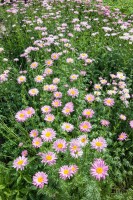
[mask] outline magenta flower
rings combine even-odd
[[[42,172],[37,172],[33,177],[33,185],[37,186],[35,187],[43,188],[45,184],[48,184],[48,175],[46,173]]]
[[[56,131],[55,133],[54,129],[50,128],[47,128],[43,130],[41,136],[41,137],[43,140],[43,141],[47,142],[51,142],[56,136]]]
[[[103,149],[107,147],[107,143],[105,139],[103,137],[99,137],[97,138],[92,140],[91,145],[92,148],[95,149],[100,152],[103,150],[105,150]]]
[[[80,131],[85,132],[90,132],[92,127],[90,123],[91,122],[85,121],[83,122],[79,125]]]
[[[105,99],[104,100],[104,104],[107,106],[112,107],[115,103],[113,98],[107,98]]]
[[[57,157],[55,153],[51,152],[46,152],[48,153],[42,153],[41,157],[42,159],[42,161],[41,162],[46,164],[51,165],[55,164],[56,162]]]
[[[14,160],[13,164],[13,168],[16,168],[14,169],[18,170],[21,169],[19,170],[24,170],[24,168],[28,163],[28,159],[24,156],[20,156]]]
[[[128,139],[127,138],[127,134],[124,132],[123,132],[118,136],[118,140],[121,141]]]
[[[101,179],[105,179],[108,174],[107,171],[108,173],[108,167],[105,163],[104,160],[100,159],[95,159],[95,160],[92,165],[90,171],[92,176],[96,178],[96,179],[100,181]]]
[[[55,149],[55,151],[59,153],[60,152],[65,152],[67,148],[67,142],[63,139],[57,139],[53,144],[53,149]]]

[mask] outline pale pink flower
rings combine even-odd
[[[80,131],[85,132],[90,132],[92,127],[90,123],[91,122],[85,121],[83,122],[79,125]]]
[[[71,175],[72,177],[72,172],[70,167],[66,165],[62,166],[59,170],[60,178],[65,179],[63,180],[70,179]]]
[[[56,163],[57,157],[55,153],[54,152],[50,152],[50,151],[46,153],[42,153],[41,155],[42,161],[40,162],[50,165],[54,165]]]
[[[133,128],[133,121],[132,119],[129,123],[131,128]]]
[[[54,60],[58,60],[59,58],[59,54],[58,53],[55,53],[51,54],[51,59]]]
[[[43,141],[47,142],[51,142],[56,136],[56,131],[55,133],[54,129],[50,128],[47,128],[43,130],[41,136],[41,137],[43,140]]]
[[[74,110],[74,104],[71,102],[67,102],[69,103],[66,103],[62,111],[63,114],[66,115],[66,116],[71,114]]]
[[[56,99],[52,102],[52,106],[56,108],[61,107],[62,103],[60,100]]]
[[[78,97],[79,93],[78,89],[74,88],[70,88],[67,92],[67,94],[73,98],[76,97]]]
[[[43,83],[44,77],[41,75],[39,75],[34,78],[35,82],[41,83],[42,81]]]
[[[54,92],[54,97],[57,98],[62,98],[62,93],[57,91],[58,92]]]
[[[87,145],[88,141],[88,136],[86,135],[82,135],[78,137],[78,140],[81,147],[83,147]]]
[[[107,98],[105,99],[104,100],[104,104],[107,106],[112,107],[115,103],[113,98]]]
[[[94,111],[91,109],[85,109],[84,111],[83,109],[82,115],[86,117],[87,118],[92,118],[94,114]]]
[[[90,94],[88,94],[85,96],[85,100],[90,103],[94,101],[95,99],[94,95]]]
[[[104,120],[104,119],[100,121],[101,125],[105,126],[109,126],[110,124],[111,123],[107,120]]]
[[[65,140],[63,139],[57,139],[53,144],[53,149],[55,149],[55,151],[59,153],[60,152],[65,152],[67,148],[67,144]]]
[[[20,110],[22,111],[18,111],[15,116],[15,117],[18,122],[22,122],[26,121],[28,117],[25,111],[26,110]]]
[[[127,134],[124,132],[123,132],[118,136],[118,140],[122,141],[127,139]]]
[[[38,131],[36,130],[31,130],[30,133],[30,137],[34,138],[38,136]]]
[[[31,62],[30,68],[34,69],[38,67],[38,63],[37,62],[33,62],[32,64]]]
[[[126,116],[122,114],[118,117],[121,117],[119,118],[125,121],[126,120]]]
[[[17,78],[17,82],[20,84],[26,82],[26,77],[24,76],[20,76]]]
[[[48,66],[52,66],[53,64],[53,60],[49,60],[51,59],[47,60],[46,59],[45,64]]]
[[[28,91],[28,92],[30,96],[37,96],[39,92],[40,91],[36,88],[33,88]]]
[[[37,186],[35,187],[43,188],[45,184],[48,184],[48,175],[46,173],[42,172],[37,172],[33,177],[33,185]]]
[[[41,147],[43,143],[41,138],[37,137],[35,137],[32,142],[32,145],[36,148],[37,148]]]
[[[74,126],[72,124],[64,122],[61,127],[63,131],[72,132],[74,130]]]
[[[24,170],[24,168],[28,163],[28,159],[24,156],[20,156],[14,160],[13,164],[13,168],[16,168],[14,169],[18,170],[21,169],[19,170]]]
[[[50,122],[52,123],[55,119],[55,116],[52,114],[46,114],[45,118],[44,119],[45,121]]]
[[[35,110],[31,107],[27,107],[25,110],[27,117],[30,118],[35,114]]]
[[[103,159],[102,161],[101,157],[100,159],[95,159],[95,160],[92,165],[90,171],[92,176],[96,178],[96,179],[100,181],[101,179],[105,179],[108,174],[107,171],[108,173],[108,167],[105,163]]]
[[[99,137],[97,138],[92,140],[91,145],[92,148],[95,149],[100,152],[106,148],[107,147],[107,143],[105,139],[103,137]]]
[[[47,114],[51,112],[52,110],[52,108],[50,106],[46,105],[42,107],[41,106],[41,110],[43,114]]]

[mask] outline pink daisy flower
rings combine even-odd
[[[68,90],[67,93],[67,94],[73,98],[76,97],[78,97],[79,93],[78,89],[74,88],[72,88]]]
[[[122,114],[118,117],[121,117],[119,118],[125,121],[126,120],[126,116]]]
[[[70,165],[70,168],[71,172],[73,175],[77,173],[78,170],[78,166],[76,165]]]
[[[56,131],[55,133],[54,129],[50,128],[47,128],[43,130],[41,136],[41,137],[43,140],[43,141],[47,142],[51,142],[56,136]]]
[[[45,121],[49,122],[53,122],[55,120],[55,116],[52,114],[47,114],[44,119]]]
[[[56,162],[57,157],[55,153],[51,152],[46,152],[48,153],[44,153],[41,155],[42,161],[40,162],[50,165],[54,165]]]
[[[72,172],[70,167],[66,165],[62,166],[59,170],[60,178],[65,179],[63,180],[70,179],[71,175],[72,177]]]
[[[41,138],[37,137],[35,137],[32,142],[32,145],[36,148],[37,148],[41,147],[43,143]]]
[[[40,91],[36,88],[32,88],[34,89],[30,89],[28,92],[30,96],[37,96],[39,92]]]
[[[62,93],[57,91],[58,92],[54,92],[54,97],[57,98],[62,98]]]
[[[30,118],[35,114],[35,110],[31,107],[29,107],[25,109],[25,111],[27,115],[28,118]]]
[[[31,62],[30,68],[34,69],[38,67],[38,63],[37,62],[33,62],[32,64]]]
[[[59,58],[59,54],[58,53],[55,53],[51,54],[51,59],[54,60],[58,60]]]
[[[104,100],[104,105],[111,107],[115,104],[114,99],[112,98],[107,98],[105,99]]]
[[[53,60],[49,60],[51,59],[47,60],[46,59],[45,63],[48,67],[53,65]]]
[[[63,114],[67,116],[71,114],[69,113],[72,113],[74,110],[74,106],[72,102],[68,102],[68,104],[67,102],[62,111]]]
[[[80,131],[85,132],[90,132],[92,127],[90,123],[91,122],[85,121],[83,122],[79,125]]]
[[[74,126],[72,124],[68,123],[64,122],[66,123],[63,123],[61,127],[63,131],[72,132],[74,128]]]
[[[65,152],[67,148],[67,144],[65,140],[63,139],[57,139],[53,144],[53,149],[55,149],[55,151],[59,153],[60,152]]]
[[[92,118],[94,114],[94,111],[91,109],[85,109],[84,111],[83,109],[82,115],[86,117],[87,118]]]
[[[90,103],[94,101],[95,99],[94,95],[90,94],[88,94],[85,96],[85,100]]]
[[[57,85],[52,84],[48,86],[50,87],[47,89],[51,92],[53,92],[57,91],[58,88]]]
[[[95,159],[95,160],[92,165],[90,171],[92,176],[96,178],[96,179],[100,181],[101,179],[105,179],[108,174],[107,171],[108,173],[108,167],[105,163],[104,160],[100,159]]]
[[[129,123],[130,127],[133,128],[133,121],[132,119]]]
[[[52,106],[56,108],[61,107],[62,103],[60,100],[56,99],[52,102]]]
[[[99,137],[97,138],[92,140],[91,145],[92,148],[95,149],[100,152],[106,148],[107,147],[107,143],[105,139],[103,137]]]
[[[60,81],[60,79],[58,78],[54,78],[53,80],[53,84],[58,84]]]
[[[28,163],[28,161],[26,157],[24,156],[20,156],[14,160],[13,163],[13,168],[15,168],[18,172],[19,168],[20,170],[24,170],[24,168]]]
[[[127,138],[127,134],[124,132],[123,132],[118,136],[118,140],[121,141],[128,139]]]
[[[15,117],[18,122],[22,122],[26,121],[26,120],[28,117],[26,112],[24,111],[26,110],[20,110],[22,111],[18,111],[15,116]]]
[[[41,110],[43,114],[47,114],[51,112],[52,110],[52,108],[50,106],[46,105],[42,107],[41,106]]]
[[[75,158],[78,158],[82,156],[83,154],[83,150],[80,148],[79,148],[75,151],[70,151],[70,155]]]
[[[78,140],[81,147],[83,147],[87,145],[88,141],[88,135],[82,135],[78,137]]]
[[[102,120],[100,121],[101,125],[105,126],[109,126],[110,124],[111,123],[107,120]]]
[[[42,172],[37,172],[33,177],[33,185],[37,186],[35,187],[43,188],[45,184],[48,184],[48,175],[46,173]]]
[[[27,150],[23,150],[21,153],[22,156],[26,157],[28,155],[28,151]]]
[[[30,137],[34,138],[38,136],[38,131],[37,130],[33,130],[31,131],[30,132]]]
[[[42,75],[39,75],[34,78],[35,82],[39,83],[43,82],[44,78]]]
[[[79,57],[80,59],[85,60],[89,57],[88,56],[86,53],[81,53]]]
[[[49,75],[53,74],[53,70],[49,68],[45,68],[44,72],[43,77],[45,73],[45,75]]]
[[[81,147],[80,143],[78,139],[72,139],[70,142],[70,147],[69,145],[70,151],[71,152],[75,152],[81,149],[80,147]]]
[[[74,63],[74,60],[71,58],[67,58],[66,61],[68,63]]]
[[[70,81],[73,81],[78,79],[79,75],[75,74],[72,74],[70,77]]]
[[[20,84],[26,82],[26,77],[24,76],[20,76],[17,78],[17,82]]]

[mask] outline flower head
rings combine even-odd
[[[51,128],[47,128],[43,130],[41,136],[41,137],[43,140],[43,141],[47,142],[51,142],[56,136],[56,132]]]
[[[126,140],[127,136],[128,135],[124,132],[123,132],[118,136],[118,140],[121,141]]]
[[[56,155],[54,152],[49,152],[45,153],[42,153],[41,157],[42,159],[42,163],[49,164],[47,165],[52,165],[56,163],[57,156]]]
[[[61,127],[63,130],[63,131],[72,132],[74,128],[74,126],[72,124],[68,123],[64,122],[66,123],[63,123]]]
[[[68,90],[67,94],[73,98],[76,97],[78,97],[79,93],[78,89],[74,88],[72,88]]]
[[[97,138],[92,140],[91,145],[92,148],[95,149],[100,152],[105,148],[107,147],[107,145],[106,141],[103,137],[99,137]]]
[[[38,148],[42,146],[42,142],[43,143],[41,138],[37,137],[35,137],[32,142],[32,145],[36,148]]]
[[[28,161],[26,157],[24,156],[20,156],[14,160],[13,164],[13,168],[16,168],[16,170],[20,170],[18,169],[22,170],[24,169],[24,168],[28,163]]]
[[[84,121],[79,125],[80,131],[85,132],[90,132],[92,127],[90,123],[91,122],[85,121]]]
[[[55,151],[59,153],[60,152],[65,152],[67,148],[67,144],[65,140],[63,139],[57,139],[53,144],[53,149],[55,149]]]
[[[33,185],[37,186],[35,187],[43,188],[45,184],[48,184],[48,175],[46,173],[42,172],[37,172],[33,177]]]
[[[70,179],[71,175],[72,177],[72,172],[70,167],[66,165],[62,166],[59,170],[60,178],[65,179],[63,180]]]
[[[104,178],[108,175],[107,171],[108,173],[108,167],[105,163],[104,160],[100,159],[95,159],[95,160],[92,165],[91,168],[90,172],[91,170],[91,175],[96,178],[96,179],[100,181],[102,179],[106,179]]]
[[[115,103],[113,98],[107,98],[105,99],[104,100],[104,104],[107,106],[112,107]]]

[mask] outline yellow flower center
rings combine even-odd
[[[65,175],[69,174],[69,170],[67,169],[65,169],[64,172],[64,174],[67,174]]]
[[[108,98],[107,103],[111,103],[111,100],[109,99]]]
[[[81,141],[83,143],[87,140],[84,138],[82,138]]]
[[[44,179],[42,178],[44,177],[39,176],[41,177],[37,177],[39,178],[37,179],[39,183],[42,183]]]
[[[38,145],[40,144],[40,141],[35,141],[35,144]]]
[[[102,142],[96,142],[96,144],[95,142],[96,146],[101,147],[102,146]]]
[[[23,160],[19,160],[17,163],[19,165],[21,165],[25,162]]]
[[[92,113],[89,111],[87,111],[86,114],[89,115]]]
[[[78,147],[75,145],[71,148],[74,150],[77,150]]]
[[[22,113],[18,116],[21,118],[24,118],[25,115]]]
[[[65,128],[68,129],[70,128],[70,125],[65,125]]]
[[[51,136],[51,132],[47,132],[45,135],[46,137],[50,137]]]
[[[98,167],[96,170],[97,173],[99,174],[103,173],[103,168],[102,167]]]
[[[57,146],[59,149],[63,148],[63,144],[59,143]]]
[[[46,160],[52,160],[52,156],[50,155],[46,155]]]
[[[89,128],[88,127],[88,125],[84,124],[83,127],[85,129]]]

